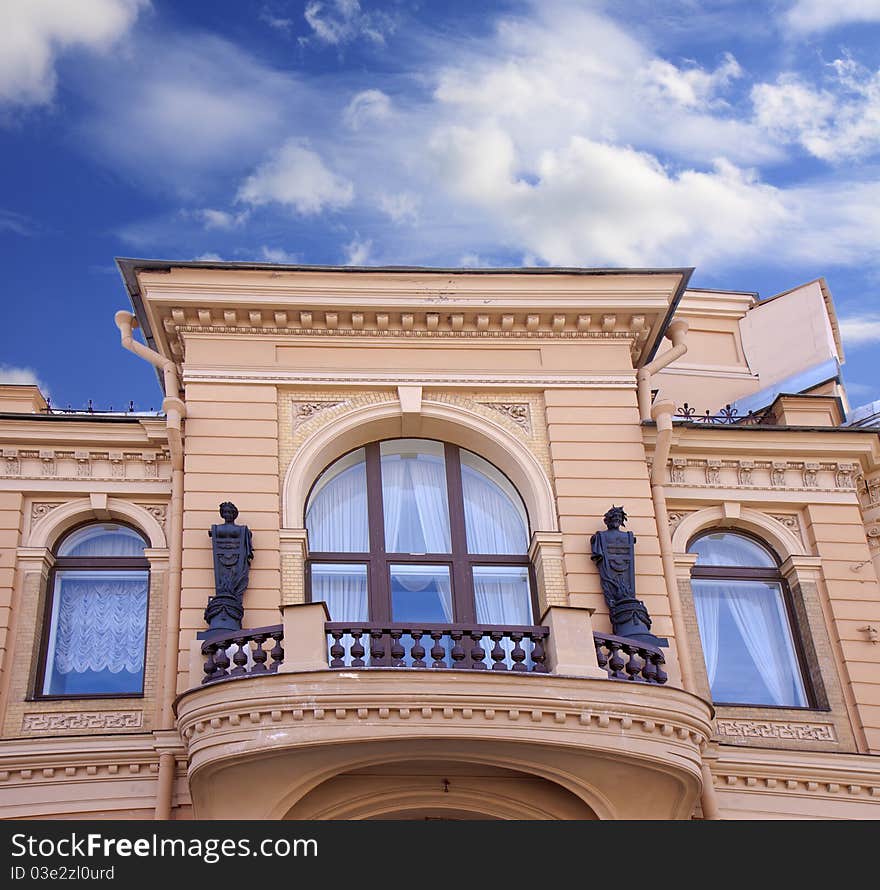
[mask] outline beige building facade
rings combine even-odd
[[[0,386],[0,814],[3,818],[224,819],[632,819],[879,818],[880,814],[880,446],[877,427],[853,424],[839,370],[844,357],[831,296],[822,279],[762,301],[752,293],[689,289],[690,270],[488,270],[358,269],[120,260],[133,311],[116,314],[122,347],[155,366],[165,397],[160,416],[54,412],[33,386]],[[635,590],[664,646],[616,636],[591,541],[609,508],[623,505],[635,540]],[[204,609],[215,590],[213,526],[229,500],[254,541],[240,630],[209,631]]]

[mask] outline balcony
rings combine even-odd
[[[700,792],[700,749],[710,734],[711,708],[704,701],[667,684],[662,651],[632,641],[592,631],[588,610],[552,607],[537,627],[329,623],[322,603],[285,607],[281,625],[212,636],[194,647],[192,686],[177,699],[178,726],[189,752],[190,786],[197,818],[423,818],[427,814],[456,818],[688,818]]]

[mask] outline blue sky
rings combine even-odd
[[[768,3],[687,0],[475,3],[398,0],[216,0],[210,3],[127,0],[6,0],[0,6],[0,238],[3,320],[0,336],[0,381],[39,382],[57,404],[158,408],[161,397],[153,370],[120,348],[112,314],[129,304],[112,259],[116,256],[321,264],[464,266],[695,266],[694,286],[758,291],[764,297],[824,275],[835,298],[847,353],[845,376],[853,406],[880,397],[880,0],[780,0]]]

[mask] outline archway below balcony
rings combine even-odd
[[[312,483],[333,460],[347,452],[373,441],[404,436],[434,439],[459,445],[480,455],[503,471],[524,499],[532,532],[556,532],[558,527],[552,487],[544,470],[524,442],[498,423],[464,407],[427,399],[420,400],[418,415],[405,417],[401,403],[397,401],[362,406],[343,413],[309,437],[294,456],[286,472],[283,487],[282,511],[284,528],[301,529],[306,499]]]
[[[283,818],[290,820],[597,820],[597,815],[584,801],[557,783],[531,773],[484,764],[415,760],[376,765],[339,774],[321,783],[297,802]]]

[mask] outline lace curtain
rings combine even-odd
[[[474,554],[524,554],[527,550],[527,532],[521,516],[504,492],[479,472],[462,465],[462,480],[468,551]]]
[[[367,510],[366,473],[364,463],[358,463],[343,471],[324,486],[309,506],[306,518],[310,550],[317,552],[369,552],[369,540]]]
[[[147,572],[99,573],[59,572],[56,585],[50,653],[51,661],[50,670],[60,674],[107,671],[114,674],[124,671],[139,673],[143,671],[148,587]]]
[[[445,468],[441,459],[428,455],[409,456],[383,455],[381,464],[386,548],[389,553],[449,553],[451,542],[447,501]]]

